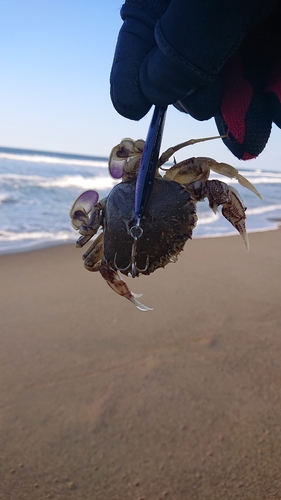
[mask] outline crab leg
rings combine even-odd
[[[139,302],[137,299],[140,295],[135,294],[129,290],[127,285],[120,277],[116,271],[112,268],[103,260],[99,269],[101,274],[108,284],[112,290],[113,290],[118,294],[126,298],[134,304],[139,310],[143,311],[154,310]]]
[[[237,169],[230,165],[225,163],[220,163],[216,162],[213,160],[211,160],[210,165],[210,169],[215,172],[222,175],[226,176],[232,179],[234,178],[237,179],[240,184],[241,185],[254,193],[260,198],[262,199],[262,197],[255,187],[253,185],[248,179],[241,175]],[[205,159],[208,160],[208,158]]]
[[[85,267],[88,271],[95,272],[100,270],[100,266],[103,255],[103,233],[102,233],[98,235],[94,241],[84,253],[83,255],[84,265]]]
[[[204,138],[196,139],[191,139],[189,140],[179,144],[173,147],[168,148],[159,158],[157,167],[160,168],[163,164],[167,162],[173,154],[181,149],[190,145],[194,145],[194,144],[207,141],[226,137],[225,135],[223,136],[216,136]]]

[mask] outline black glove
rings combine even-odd
[[[265,146],[270,135],[272,123],[273,122],[281,129],[281,6],[274,13],[248,33],[238,50],[225,65],[221,73],[222,89],[222,96],[220,106],[215,118],[220,135],[227,134],[228,138],[223,140],[234,155],[241,159],[246,160],[258,156]]]
[[[280,1],[276,0],[198,0],[194,1],[180,0],[127,0],[121,11],[124,22],[119,35],[111,75],[111,93],[112,101],[117,111],[128,118],[137,120],[143,117],[153,104],[163,105],[172,104],[199,120],[204,120],[216,115],[216,122],[221,134],[229,134],[225,143],[237,157],[245,159],[258,155],[264,148],[270,133],[272,119],[280,126],[280,112],[281,84],[278,74],[280,43],[277,50],[272,51],[272,45],[276,36],[280,39],[281,23]],[[259,55],[256,50],[256,60],[252,61],[249,47],[256,48],[250,42],[246,43],[247,37],[250,41],[252,30],[257,36],[259,28],[265,24],[268,28],[262,31],[267,34],[273,20],[276,25],[275,36],[270,29],[270,40],[263,45],[258,43],[265,55],[274,51],[270,64],[265,65],[259,72]],[[247,95],[245,79],[252,89]],[[232,106],[234,93],[236,105]],[[239,105],[243,112],[238,111]]]

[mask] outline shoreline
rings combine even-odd
[[[41,243],[35,244],[31,247],[19,249],[12,249],[2,251],[0,246],[0,257],[10,255],[16,255],[29,252],[38,251],[59,246],[74,245],[79,236],[78,232],[76,237],[71,241],[70,240],[64,241],[63,240],[50,242],[51,243]],[[202,235],[193,235],[192,240],[193,241],[197,239],[202,239],[225,238],[239,235],[237,232],[231,233]],[[248,235],[256,233],[260,233],[274,231],[279,230],[281,226],[281,219],[277,218],[274,221],[278,224],[274,227],[257,229],[251,230],[247,230]]]

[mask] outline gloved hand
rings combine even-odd
[[[198,120],[205,120],[214,116],[221,135],[228,134],[225,143],[235,156],[242,159],[248,159],[257,156],[265,146],[270,134],[272,121],[281,126],[281,0],[275,0],[172,0],[127,0],[120,11],[124,22],[120,31],[111,73],[111,97],[116,110],[125,117],[137,120],[143,117],[153,104],[160,105],[174,104],[179,110],[186,112]]]

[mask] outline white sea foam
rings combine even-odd
[[[0,159],[6,160],[10,160],[23,162],[42,163],[62,165],[68,165],[90,167],[96,167],[107,168],[108,164],[106,160],[89,160],[77,158],[68,158],[52,156],[45,155],[21,154],[16,154],[0,152]]]
[[[256,177],[252,180],[252,182],[254,185],[259,184],[280,184],[281,182],[281,175],[279,176],[275,174],[274,176],[270,176]]]
[[[6,201],[10,198],[8,194],[0,193],[0,204]]]
[[[36,240],[68,240],[73,237],[74,240],[77,236],[74,232],[70,231],[60,231],[54,232],[40,231],[16,232],[4,230],[0,230],[0,241],[13,241]]]
[[[54,232],[44,232],[46,231],[18,233],[0,231],[0,255],[9,254],[11,253],[27,251],[40,248],[44,248],[48,246],[52,246],[57,244],[70,243],[76,241],[77,235],[71,232],[64,231]]]
[[[256,184],[280,184],[281,182],[281,173],[269,172],[259,172],[247,171],[245,172],[239,172],[245,177],[250,180],[251,178],[251,182],[255,185]],[[211,173],[210,178],[211,179],[217,178],[218,179],[224,182],[229,183],[233,183],[238,184],[238,180],[234,178],[232,179],[226,177],[222,175],[214,173]]]
[[[273,204],[275,205],[270,205],[252,208],[247,209],[246,215],[256,215],[263,214],[269,212],[274,212],[278,210],[281,210],[281,204]]]
[[[205,215],[203,216],[197,213],[198,217],[197,226],[214,223],[214,221],[218,220],[221,215],[219,211],[215,214],[210,208],[210,215],[203,214]]]
[[[24,182],[30,184],[37,184],[41,179],[42,181],[43,177],[38,175],[31,175],[8,173],[3,173],[1,174],[0,175],[0,183],[7,183],[11,182],[16,183],[22,183]]]
[[[192,237],[193,239],[206,238],[218,238],[232,236],[236,236],[239,234],[238,233],[235,229],[223,232],[210,232],[212,233],[207,232],[203,234],[196,234],[196,230],[195,229]],[[269,231],[276,230],[281,226],[277,223],[273,225],[269,227],[267,227],[269,226],[252,229],[247,229],[248,234],[252,233]]]
[[[47,179],[39,183],[38,186],[45,188],[55,187],[64,188],[74,187],[78,187],[82,189],[95,189],[99,190],[104,189],[110,189],[117,183],[112,178],[108,177],[91,177],[87,178],[80,175],[73,176],[63,176],[56,179],[50,179],[52,180]]]
[[[25,185],[44,188],[68,188],[75,187],[83,189],[95,189],[99,190],[104,189],[111,189],[117,182],[109,176],[96,176],[86,177],[78,174],[76,175],[67,175],[53,178],[36,175],[15,174],[9,173],[0,174],[0,183],[12,184],[14,187],[18,185]]]

